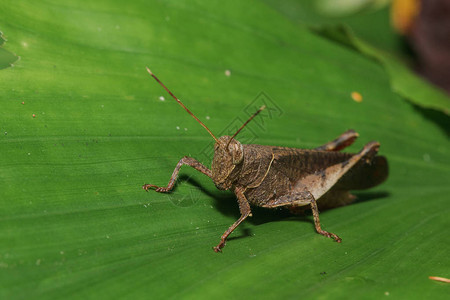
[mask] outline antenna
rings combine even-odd
[[[247,124],[263,110],[267,107],[264,105],[263,105],[242,125],[230,139],[227,144],[226,147],[227,148],[232,139],[237,136],[237,135]]]
[[[151,71],[147,66],[146,68],[147,70],[150,75],[167,91],[183,108],[198,122],[203,126],[214,139],[217,143],[218,141],[218,140],[205,124],[198,119],[179,99],[157,78]]]

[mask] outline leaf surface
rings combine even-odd
[[[386,70],[368,57],[321,37],[260,2],[110,1],[1,1],[0,30],[8,36],[8,49],[22,58],[13,68],[1,70],[0,153],[0,298],[135,298],[200,297],[247,298],[260,295],[270,298],[298,297],[307,298],[380,298],[387,294],[404,298],[422,297],[437,299],[448,295],[448,286],[429,280],[428,276],[449,277],[448,235],[442,231],[449,227],[449,164],[448,117],[413,106],[392,90]],[[277,109],[262,112],[238,138],[261,144],[309,148],[323,144],[351,127],[361,135],[349,151],[357,151],[370,140],[381,141],[380,153],[388,157],[391,172],[387,182],[373,190],[358,192],[359,199],[355,204],[321,213],[322,227],[343,237],[341,245],[315,233],[311,216],[295,217],[280,211],[253,209],[254,216],[235,231],[220,255],[210,249],[219,242],[220,235],[240,216],[234,194],[218,191],[207,177],[186,167],[173,194],[146,193],[140,188],[145,182],[165,186],[178,160],[186,154],[210,165],[212,138],[164,92],[145,70],[146,65],[215,133],[229,132],[250,114],[258,101],[265,101]],[[360,92],[363,102],[352,101],[351,92]]]

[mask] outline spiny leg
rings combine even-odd
[[[216,252],[221,252],[222,250],[221,249],[225,246],[227,237],[244,221],[247,217],[252,215],[250,206],[244,194],[245,190],[244,188],[235,187],[235,193],[237,197],[239,205],[241,216],[234,224],[229,227],[227,231],[222,235],[220,243],[212,249]]]
[[[353,130],[348,130],[342,134],[337,138],[334,140],[314,149],[314,150],[329,151],[339,151],[351,145],[356,139],[359,135],[358,133]]]
[[[319,212],[316,201],[313,195],[308,191],[297,191],[299,192],[294,192],[290,194],[282,196],[270,202],[262,207],[273,208],[283,206],[301,206],[309,204],[313,213],[314,221],[315,228],[318,233],[327,237],[332,238],[339,243],[343,240],[340,237],[333,233],[322,230],[319,217]]]
[[[156,192],[168,192],[172,190],[176,181],[179,171],[182,165],[186,165],[190,166],[211,178],[212,178],[212,175],[211,170],[193,158],[186,156],[185,155],[178,163],[175,168],[168,184],[166,187],[160,187],[155,185],[149,184],[145,184],[141,187],[147,191],[151,188],[154,188]]]
[[[342,239],[340,237],[333,233],[322,230],[321,227],[319,216],[319,212],[316,201],[312,195],[311,193],[311,200],[310,204],[313,214],[315,226],[316,231],[320,234],[330,238],[332,237],[336,242],[341,243],[342,241]]]

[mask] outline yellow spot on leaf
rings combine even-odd
[[[450,283],[450,279],[442,277],[433,276],[429,276],[429,279],[437,281],[445,282],[446,283]]]
[[[361,94],[355,91],[351,93],[351,97],[354,101],[359,103],[362,102],[363,98]]]

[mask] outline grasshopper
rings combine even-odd
[[[251,144],[242,144],[235,139],[236,135],[259,113],[266,107],[264,105],[255,113],[231,136],[224,136],[217,138],[147,67],[148,72],[199,124],[205,128],[215,141],[211,170],[193,158],[186,156],[181,159],[176,166],[167,186],[162,187],[151,184],[145,184],[142,188],[147,191],[152,188],[157,192],[166,193],[172,190],[176,181],[181,166],[188,165],[212,179],[216,187],[221,190],[232,190],[237,198],[241,215],[239,219],[226,230],[217,246],[213,247],[215,252],[221,252],[229,235],[248,217],[252,216],[251,205],[268,208],[286,207],[295,210],[309,205],[313,214],[315,229],[320,234],[333,239],[338,243],[342,241],[340,237],[333,233],[323,230],[320,223],[318,201],[321,209],[335,207],[351,203],[355,197],[350,194],[349,190],[370,188],[379,184],[387,178],[388,172],[387,158],[377,155],[380,144],[375,141],[367,143],[357,154],[338,152],[354,142],[358,135],[353,129],[347,131],[334,140],[314,149],[302,149]]]

